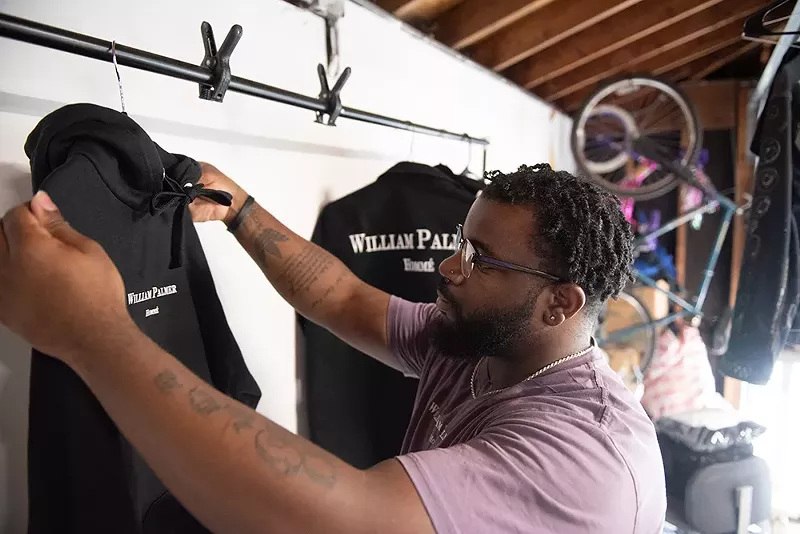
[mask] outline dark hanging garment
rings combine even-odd
[[[29,136],[24,149],[31,161],[33,191],[46,190],[61,210],[66,220],[77,230],[102,244],[124,279],[129,312],[138,326],[164,349],[219,390],[255,408],[261,393],[246,365],[226,321],[203,251],[188,211],[188,205],[198,194],[221,203],[230,202],[228,194],[203,189],[198,183],[201,173],[199,163],[189,158],[164,152],[129,116],[89,104],[67,105],[44,118]],[[29,534],[104,534],[191,534],[207,532],[168,492],[124,438],[80,378],[63,363],[35,351],[32,356],[29,419],[28,467],[29,481]]]
[[[728,350],[719,363],[719,370],[727,376],[755,384],[766,384],[771,376],[775,361],[792,335],[800,326],[795,324],[800,296],[800,242],[798,238],[796,214],[800,214],[800,205],[796,199],[798,193],[793,186],[800,162],[800,154],[795,145],[800,105],[800,54],[786,61],[777,74],[758,124],[751,149],[759,158],[755,174],[752,207],[748,213],[747,234]]]
[[[319,216],[312,240],[336,256],[362,280],[391,294],[416,302],[434,302],[439,279],[438,264],[455,251],[455,225],[463,222],[481,186],[480,182],[454,174],[445,166],[434,167],[408,162],[396,165],[368,186],[326,206]],[[304,339],[304,399],[310,440],[358,468],[366,468],[399,454],[414,404],[417,380],[409,378],[345,344],[326,330],[300,318]]]

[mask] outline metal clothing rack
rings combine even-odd
[[[422,125],[348,107],[342,105],[340,93],[350,74],[350,68],[346,69],[333,88],[329,88],[324,66],[318,66],[321,89],[320,97],[314,98],[232,75],[230,68],[230,57],[242,34],[242,28],[238,25],[233,26],[222,45],[217,49],[210,24],[204,22],[201,27],[205,56],[200,66],[109,41],[5,14],[0,13],[0,36],[81,56],[118,64],[195,83],[200,87],[200,98],[221,102],[227,90],[317,112],[317,122],[323,123],[324,115],[328,116],[327,124],[333,126],[339,117],[407,131],[475,144],[483,147],[484,165],[488,140]]]

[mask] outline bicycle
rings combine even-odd
[[[702,191],[703,201],[701,205],[667,222],[657,229],[639,236],[634,240],[635,254],[654,240],[692,221],[695,217],[722,210],[722,219],[697,295],[691,295],[662,288],[654,278],[634,269],[634,284],[621,294],[618,301],[630,307],[629,325],[609,331],[609,307],[603,311],[595,335],[599,346],[606,349],[621,346],[633,347],[641,353],[638,366],[634,371],[636,381],[640,383],[655,353],[658,329],[684,319],[697,327],[703,317],[703,306],[708,293],[715,268],[733,216],[746,209],[716,190],[708,180],[698,180],[694,172],[696,159],[702,147],[702,129],[695,109],[681,90],[669,82],[646,75],[637,75],[605,83],[589,97],[575,117],[571,137],[571,146],[577,164],[584,176],[624,199],[649,200],[671,192],[680,182]],[[652,318],[646,307],[631,291],[637,287],[649,287],[665,295],[674,310],[660,318]]]

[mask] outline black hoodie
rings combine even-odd
[[[438,263],[454,253],[456,224],[462,223],[482,186],[481,182],[455,174],[443,165],[433,167],[417,163],[405,162],[395,165],[371,184],[326,206],[319,216],[312,240],[336,256],[362,280],[391,294],[416,302],[433,302],[436,297],[436,288],[441,278],[438,272]],[[300,318],[304,334],[303,371],[308,430],[312,441],[357,467],[366,468],[399,454],[414,405],[417,382],[350,347],[325,330]]]
[[[800,183],[800,153],[795,143],[800,115],[797,110],[800,105],[800,54],[791,49],[777,73],[758,123],[750,150],[759,157],[752,192],[752,207],[747,216],[747,233],[727,351],[719,361],[718,370],[730,377],[756,384],[766,384],[787,341],[796,342],[800,326],[800,318],[797,313],[800,302],[800,246],[796,217],[800,215],[800,193],[796,190]]]
[[[229,328],[198,237],[188,213],[188,205],[198,194],[228,204],[229,195],[203,189],[198,183],[201,173],[199,164],[190,158],[165,152],[127,115],[94,105],[80,104],[65,106],[42,119],[27,139],[25,150],[31,162],[33,191],[47,190],[67,220],[76,230],[99,242],[117,266],[125,282],[129,312],[138,326],[165,350],[219,390],[255,408],[261,392],[248,370]],[[63,363],[33,351],[31,371],[28,459],[29,483],[29,533],[123,534],[144,532],[161,534],[206,532],[166,490],[124,438],[80,378]]]

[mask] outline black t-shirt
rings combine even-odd
[[[336,256],[363,281],[389,293],[414,302],[433,302],[439,281],[438,264],[456,251],[455,226],[463,221],[481,186],[480,182],[454,174],[445,166],[432,167],[405,161],[393,167],[368,186],[326,206],[319,216],[312,240]],[[417,382],[350,347],[324,329],[300,319],[304,334],[302,356],[306,413],[309,436],[311,440],[356,467],[366,468],[399,453],[414,404]]]

